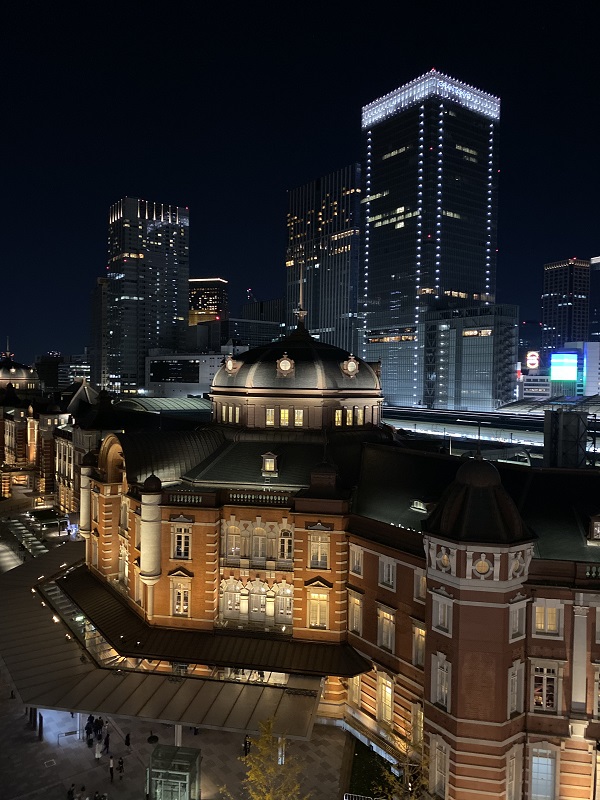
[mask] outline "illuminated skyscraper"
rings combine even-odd
[[[202,322],[227,319],[229,314],[228,288],[228,281],[219,277],[209,278],[189,278],[189,325],[195,325]]]
[[[388,403],[395,405],[423,405],[432,394],[440,373],[429,367],[419,335],[419,323],[423,313],[440,310],[474,308],[493,303],[495,298],[499,99],[433,70],[363,108],[362,125],[365,138],[365,195],[362,200],[365,217],[361,289],[362,296],[363,338],[361,354],[370,362],[382,360],[382,388]]]
[[[102,344],[106,349],[106,389],[121,393],[137,393],[145,382],[145,358],[150,348],[164,348],[174,351],[184,347],[188,316],[189,243],[189,209],[127,197],[110,207],[109,217],[108,255],[106,294],[106,336]]]
[[[306,326],[312,335],[322,341],[345,349],[354,354],[357,348],[357,297],[359,266],[360,169],[358,165],[352,165],[289,192],[288,241],[286,256],[287,278],[287,318],[288,330],[293,329],[297,322],[294,312],[300,301],[300,281],[303,281],[303,305],[307,311]]]
[[[590,260],[570,258],[562,261],[545,264],[544,269],[542,301],[542,346],[543,356],[547,361],[551,352],[564,346],[567,342],[586,341],[588,337],[590,283]]]

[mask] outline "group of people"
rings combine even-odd
[[[108,729],[108,722],[105,722],[101,716],[95,718],[93,714],[90,714],[87,719],[85,727],[86,740],[89,748],[95,745],[95,759],[99,761],[104,751],[109,757],[109,771],[111,784],[114,780],[114,759],[110,749],[110,733]],[[82,786],[78,793],[76,792],[74,783],[67,792],[67,800],[107,800],[107,795],[96,792],[93,798],[85,794],[85,786]],[[123,757],[119,757],[117,763],[117,771],[121,780],[124,774],[124,761]],[[126,733],[125,744],[128,749],[130,746],[130,734]]]
[[[105,792],[101,795],[97,790],[92,798],[89,793],[86,793],[86,788],[83,784],[78,792],[73,783],[67,792],[67,800],[108,800],[108,796]]]

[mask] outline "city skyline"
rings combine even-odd
[[[365,18],[337,15],[335,6],[318,10],[322,26],[314,26],[309,13],[290,28],[281,11],[261,7],[243,13],[233,25],[218,10],[183,9],[182,19],[164,19],[159,26],[126,3],[118,27],[100,13],[81,37],[79,19],[62,20],[43,11],[28,19],[23,8],[10,9],[3,54],[11,119],[5,183],[8,229],[3,287],[7,297],[27,299],[31,322],[25,326],[18,301],[4,310],[2,337],[8,335],[17,360],[28,361],[48,348],[76,353],[89,343],[90,293],[106,266],[106,209],[125,194],[189,207],[196,222],[190,245],[190,276],[219,274],[230,281],[233,308],[250,285],[260,299],[284,294],[287,192],[360,158],[360,107],[433,68],[502,98],[499,204],[498,302],[521,304],[522,319],[539,316],[543,264],[575,256],[587,259],[597,254],[595,186],[600,170],[593,143],[598,110],[591,102],[597,73],[585,3],[577,17],[543,19],[533,11],[505,12],[483,22],[475,22],[475,7],[465,4],[459,10],[433,6],[426,27],[418,13],[378,3]],[[119,69],[112,67],[110,53],[119,53]]]

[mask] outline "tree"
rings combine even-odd
[[[284,739],[273,734],[273,718],[271,718],[260,723],[260,736],[250,739],[250,746],[248,754],[240,758],[248,770],[242,783],[247,800],[308,800],[308,794],[301,794],[300,781],[301,765],[297,758],[284,752]],[[232,800],[232,795],[226,788],[221,793]]]
[[[396,735],[393,742],[396,753],[396,759],[394,767],[387,762],[382,764],[378,782],[374,785],[372,790],[375,796],[389,800],[405,800],[430,797],[428,790],[429,783],[428,764],[423,748],[422,742],[415,743]]]

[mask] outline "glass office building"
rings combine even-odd
[[[105,388],[123,394],[136,394],[145,382],[145,358],[150,348],[166,348],[173,352],[185,347],[188,312],[189,247],[189,209],[127,197],[111,206],[109,214],[107,281],[104,288],[105,294],[106,334],[102,343],[107,355],[103,360],[107,374]]]
[[[357,298],[360,250],[360,167],[354,164],[289,192],[288,237],[286,256],[287,280],[287,323],[289,332],[296,327],[297,319],[294,313],[300,303],[300,284],[302,280],[303,296],[302,303],[307,312],[306,327],[315,338],[354,353],[357,349]]]
[[[590,290],[590,260],[570,258],[566,260],[544,264],[542,302],[542,355],[545,367],[550,365],[550,356],[552,352],[563,347],[567,341],[584,341],[588,339],[589,325]]]
[[[421,315],[429,311],[490,305],[495,300],[499,99],[433,70],[363,108],[362,123],[366,147],[363,206],[364,230],[361,286],[362,356],[371,362],[381,360],[383,392],[389,405],[423,405],[425,385],[433,379],[426,374],[423,343],[418,340]]]

